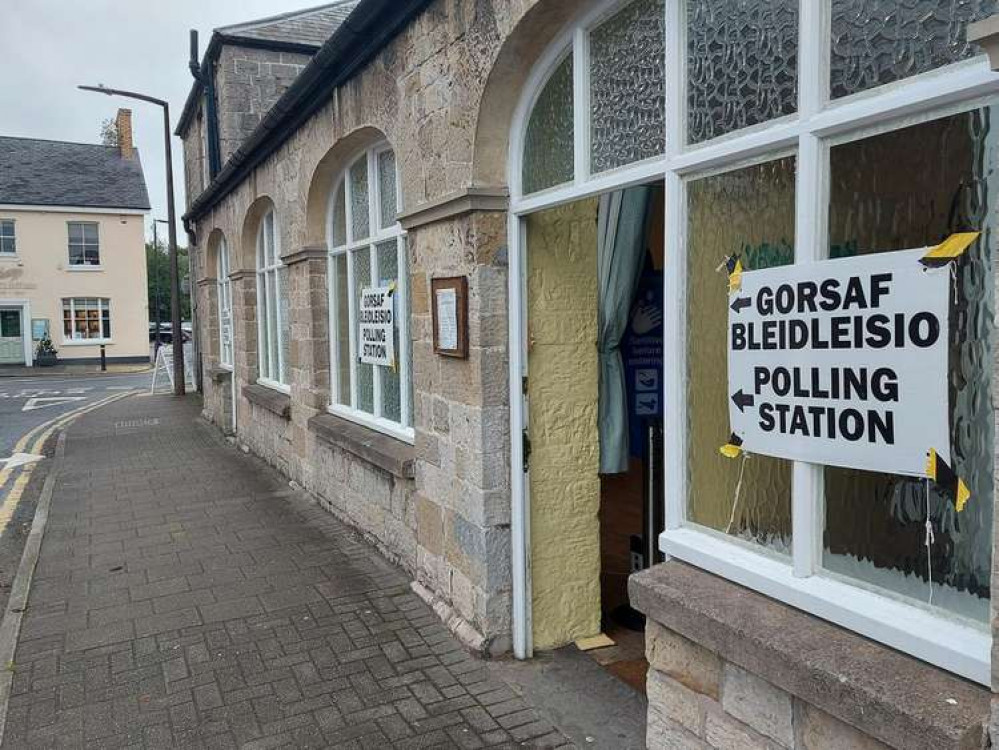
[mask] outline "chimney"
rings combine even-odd
[[[131,159],[134,153],[131,116],[131,109],[122,108],[118,110],[116,118],[116,127],[120,152],[122,157],[127,159]]]

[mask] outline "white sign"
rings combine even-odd
[[[158,347],[150,390],[151,395],[156,392],[158,376],[161,370],[165,373],[169,381],[172,390],[174,386],[173,357],[172,343]],[[189,383],[196,386],[194,375],[193,352],[193,342],[185,342],[183,348],[185,384]]]
[[[362,288],[358,318],[359,327],[358,350],[361,363],[390,367],[395,366],[394,335],[394,289],[389,287]]]
[[[729,407],[731,430],[742,439],[744,451],[815,463],[925,477],[927,455],[931,447],[948,463],[950,459],[948,391],[948,358],[949,268],[926,268],[918,262],[927,250],[919,249],[859,256],[741,273],[741,287],[730,294],[728,339]]]
[[[440,349],[448,351],[458,349],[457,295],[455,288],[437,289],[436,295],[438,334],[438,345]]]

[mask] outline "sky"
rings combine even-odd
[[[202,55],[214,28],[322,4],[321,0],[0,0],[0,71],[0,135],[99,143],[102,121],[114,117],[119,107],[132,108],[134,139],[141,155],[152,210],[146,221],[149,236],[151,217],[167,218],[167,208],[162,109],[146,103],[76,90],[78,84],[99,85],[145,93],[169,101],[173,131],[193,81],[188,68],[190,28],[198,29]],[[185,208],[182,143],[172,135],[178,243],[186,244],[180,220]]]

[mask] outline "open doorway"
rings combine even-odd
[[[526,216],[525,306],[527,345],[526,415],[529,439],[528,490],[530,496],[532,627],[534,647],[541,650],[574,643],[627,683],[644,690],[645,663],[642,617],[628,607],[627,582],[629,574],[658,561],[657,538],[662,528],[663,278],[663,184],[651,183],[561,205]]]

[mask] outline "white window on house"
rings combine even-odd
[[[230,262],[229,253],[226,241],[222,238],[219,245],[217,260],[217,287],[220,347],[219,355],[221,366],[231,368],[233,365],[233,337],[232,306],[232,292],[230,275]]]
[[[95,222],[68,222],[68,236],[69,266],[74,267],[100,266],[99,224]]]
[[[996,176],[999,172],[999,80],[975,46],[965,42],[965,26],[993,12],[992,2],[968,2],[961,13],[936,13],[938,3],[766,0],[752,2],[635,0],[605,3],[580,18],[540,62],[522,98],[511,139],[511,278],[523,264],[523,228],[529,213],[642,182],[664,180],[666,200],[665,338],[666,530],[659,540],[663,552],[833,621],[966,677],[989,684],[994,436],[992,395]],[[973,498],[962,508],[927,479],[772,458],[729,459],[718,451],[729,436],[727,339],[728,291],[718,263],[735,254],[748,271],[933,246],[955,232],[982,232],[953,272],[949,368],[951,459]],[[519,406],[511,410],[511,434],[518,436],[523,424]],[[521,473],[513,471],[514,496],[525,494]],[[520,349],[511,345],[512,366],[522,368]],[[521,292],[511,285],[512,311]]]
[[[13,219],[0,219],[0,256],[7,255],[16,255],[15,223]]]
[[[400,204],[395,154],[385,145],[370,149],[354,160],[337,182],[330,198],[327,226],[327,242],[329,250],[329,280],[332,390],[330,411],[407,441],[413,441],[409,323],[408,266],[404,233],[396,218]],[[359,319],[362,292],[366,289],[388,290],[393,310],[393,361],[389,364],[362,363],[362,331]]]
[[[273,209],[261,219],[257,240],[258,357],[259,383],[284,391],[289,391],[288,369],[290,362],[290,315],[288,289],[288,270],[281,260],[277,229]]]
[[[62,303],[63,308],[64,338],[65,342],[84,341],[95,343],[109,342],[112,337],[110,310],[110,298],[63,298]]]

